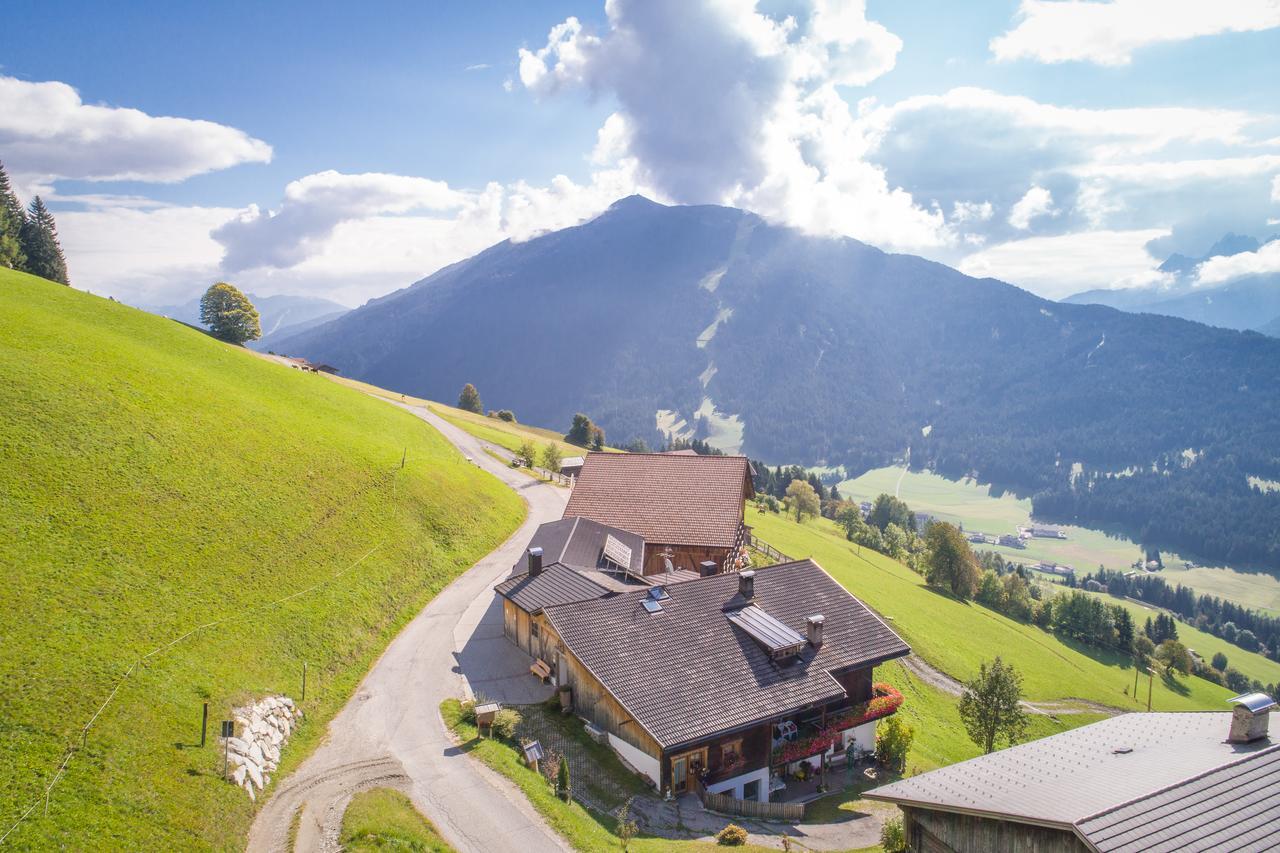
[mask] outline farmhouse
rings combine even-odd
[[[1276,702],[1261,693],[1235,697],[1233,713],[1138,713],[1126,714],[910,778],[867,792],[866,797],[898,804],[904,813],[904,826],[911,851],[934,853],[1004,850],[1049,853],[1252,850],[1275,849],[1275,827],[1280,824],[1280,744],[1267,737],[1267,719]]]
[[[1065,532],[1056,527],[1036,525],[1030,528],[1030,535],[1035,538],[1042,538],[1067,539],[1067,536]]]
[[[744,522],[744,501],[755,494],[748,460],[742,456],[709,456],[678,454],[615,454],[592,452],[587,455],[565,510],[564,518],[581,517],[637,533],[645,541],[643,574],[650,575],[670,571],[724,572],[739,569],[749,531]]]
[[[584,457],[580,456],[571,456],[562,459],[559,471],[562,475],[575,478],[580,475],[582,467],[584,463]]]
[[[810,559],[752,571],[718,575],[544,608],[539,616],[542,652],[555,658],[555,679],[569,688],[576,712],[602,731],[617,752],[662,792],[674,795],[701,791],[756,802],[785,800],[803,770],[855,743],[865,750],[874,746],[875,719],[893,713],[902,699],[892,687],[872,683],[875,665],[909,654],[909,647],[873,613]]]

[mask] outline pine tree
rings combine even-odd
[[[26,257],[24,271],[65,285],[69,283],[65,259],[59,244],[54,218],[39,196],[35,196],[28,209],[28,213],[21,230],[22,250]]]
[[[21,234],[25,216],[22,206],[12,188],[2,163],[0,163],[0,266],[15,269],[23,269],[25,265],[25,255],[22,250]]]
[[[477,414],[483,414],[484,410],[482,402],[478,391],[473,384],[467,383],[460,393],[458,401],[457,408]]]

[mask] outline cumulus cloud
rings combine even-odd
[[[1271,190],[1271,199],[1273,202],[1280,203],[1280,173],[1273,178]]]
[[[1178,41],[1230,32],[1257,31],[1280,27],[1280,3],[1275,0],[1234,0],[1222,3],[1208,3],[1203,0],[1111,0],[1107,2],[1092,0],[1023,0],[1019,7],[1014,28],[991,40],[989,48],[998,60],[1029,59],[1045,63],[1080,61],[1112,66],[1129,64],[1135,51],[1150,44]]]
[[[607,32],[591,33],[575,17],[553,26],[544,47],[519,51],[520,83],[541,98],[573,88],[616,98],[628,156],[635,160],[640,176],[666,196],[679,202],[736,204],[814,232],[847,234],[900,248],[939,245],[953,239],[939,210],[918,204],[910,194],[888,183],[882,170],[863,158],[868,147],[853,113],[835,87],[864,85],[892,69],[903,42],[881,25],[867,19],[864,4],[853,0],[811,0],[797,5],[796,15],[780,19],[760,12],[753,0],[688,3],[681,0],[612,0],[606,4]]]
[[[953,212],[950,220],[955,223],[976,222],[985,222],[991,220],[994,214],[994,206],[988,201],[980,203],[963,201],[956,201],[953,205]]]
[[[997,278],[1027,289],[1047,298],[1057,299],[1086,290],[1129,287],[1166,283],[1169,278],[1156,268],[1159,262],[1146,250],[1147,243],[1169,234],[1168,229],[1143,229],[1130,231],[1091,231],[1048,237],[1036,237],[1002,243],[969,255],[958,265],[961,271],[973,276]]]
[[[1053,197],[1049,190],[1039,186],[1032,186],[1021,199],[1015,203],[1008,218],[1009,224],[1018,230],[1028,230],[1035,218],[1045,215],[1056,215],[1053,205]]]
[[[61,82],[29,82],[0,75],[0,150],[17,183],[26,189],[45,186],[57,180],[177,182],[196,175],[245,163],[264,163],[271,160],[272,147],[238,129],[204,120],[153,116],[135,109],[85,104],[73,87]]]
[[[1261,246],[1256,252],[1246,252],[1228,256],[1218,256],[1211,258],[1198,266],[1194,283],[1198,286],[1216,285],[1247,276],[1280,273],[1280,240],[1273,240]]]

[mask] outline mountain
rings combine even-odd
[[[1280,315],[1278,315],[1269,322],[1260,326],[1257,330],[1262,333],[1270,336],[1280,338]]]
[[[1197,286],[1194,282],[1194,269],[1210,258],[1256,251],[1264,244],[1252,237],[1228,233],[1211,247],[1205,255],[1195,258],[1173,253],[1158,269],[1174,276],[1172,283],[1133,288],[1091,290],[1067,297],[1062,301],[1073,304],[1100,304],[1127,311],[1159,314],[1191,320],[1225,328],[1258,330],[1267,319],[1280,315],[1280,275],[1251,276],[1216,286]]]
[[[284,294],[266,296],[246,295],[259,312],[262,338],[250,344],[251,348],[262,351],[272,348],[271,343],[305,330],[319,323],[334,319],[350,309],[334,301],[318,297]],[[200,295],[186,302],[178,305],[138,305],[145,310],[200,327]]]
[[[1153,546],[1235,560],[1280,561],[1280,494],[1252,490],[1246,477],[1280,478],[1280,341],[1159,316],[1126,314],[1103,306],[1054,303],[993,279],[976,279],[916,256],[888,254],[852,239],[823,238],[768,224],[751,213],[715,206],[666,207],[632,196],[588,223],[519,243],[505,242],[279,345],[290,353],[337,365],[347,375],[420,396],[452,401],[464,383],[475,382],[488,406],[514,409],[521,421],[567,427],[574,412],[585,411],[607,430],[612,442],[691,434],[772,462],[844,465],[851,475],[902,457],[950,476],[972,475],[1034,496],[1036,513],[1063,521],[1118,524]]]
[[[222,781],[217,725],[243,703],[281,692],[298,700],[299,667],[305,661],[321,687],[307,689],[303,726],[284,749],[284,770],[297,765],[391,639],[442,587],[507,537],[523,516],[519,497],[465,461],[445,439],[406,412],[323,378],[288,369],[164,318],[0,267],[0,567],[0,612],[5,613],[0,658],[0,780],[6,845],[15,850],[243,850],[256,808],[245,792]],[[47,814],[42,808],[13,826],[55,780]],[[199,749],[201,709],[208,702],[209,747]]]

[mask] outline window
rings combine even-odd
[[[536,621],[531,623],[530,628],[530,632],[532,637],[540,637],[540,625]]]
[[[757,779],[747,783],[743,787],[742,799],[748,801],[759,801],[760,781],[761,780]]]
[[[742,739],[736,739],[721,744],[721,765],[723,769],[728,770],[738,766],[742,763]]]

